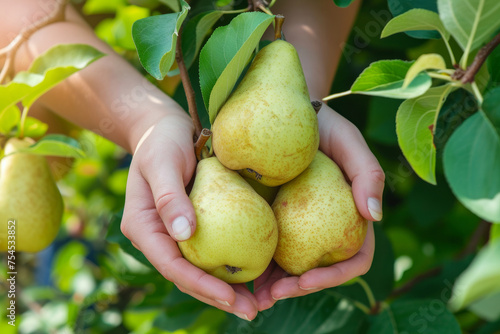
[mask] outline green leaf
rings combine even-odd
[[[421,333],[430,334],[460,334],[462,333],[459,325],[454,316],[446,309],[446,305],[439,299],[434,299],[430,300],[399,300],[389,305],[379,314],[375,318],[367,334]]]
[[[410,83],[423,71],[433,69],[442,70],[446,69],[446,65],[445,61],[441,55],[437,54],[425,54],[420,56],[410,68],[407,73],[403,84],[403,88],[407,88]]]
[[[396,130],[398,137],[398,142],[404,155],[416,173],[424,180],[432,184],[436,184],[435,172],[436,156],[436,149],[433,141],[436,124],[439,111],[447,96],[451,91],[452,85],[445,85],[429,89],[425,94],[416,98],[407,100],[403,102],[398,110],[396,118]]]
[[[420,8],[432,11],[437,13],[437,5],[436,0],[388,0],[388,5],[391,12],[394,16],[398,16],[408,11],[416,8]],[[420,39],[436,39],[440,38],[440,34],[436,31],[429,30],[423,31],[410,31],[404,32],[409,36]]]
[[[500,221],[500,172],[500,115],[500,88],[495,88],[486,95],[481,110],[469,118],[453,133],[445,147],[444,154],[444,171],[451,188],[456,197],[473,213],[486,220],[492,222]]]
[[[17,105],[12,105],[6,109],[1,113],[0,114],[0,133],[3,134],[7,134],[20,122],[21,114],[21,113]]]
[[[175,55],[178,32],[187,14],[190,7],[184,0],[180,0],[182,4],[182,11],[175,13],[153,16],[142,19],[135,22],[132,27],[132,36],[142,65],[155,79],[162,80],[166,75],[172,66],[175,59]]]
[[[459,277],[456,281],[454,287],[452,297],[449,302],[450,308],[455,311],[460,310],[483,297],[493,294],[500,291],[500,266],[496,265],[500,262],[500,240],[496,240],[491,242],[481,250],[471,264]]]
[[[487,67],[490,75],[490,79],[493,83],[497,84],[500,84],[500,47],[498,47],[493,50],[493,52],[488,56],[487,61]]]
[[[490,39],[495,31],[500,28],[500,20],[497,19],[500,15],[500,3],[496,0],[438,0],[438,7],[439,15],[444,25],[462,48],[467,54],[471,51],[479,48],[482,44]]]
[[[28,71],[19,72],[12,81],[5,85],[0,86],[0,113],[6,108],[21,101],[25,107],[29,108],[35,100],[56,85],[74,73],[84,68],[105,54],[88,45],[78,44],[66,44],[53,47],[37,58],[34,61]]]
[[[211,123],[213,123],[219,110],[231,92],[240,75],[246,66],[252,54],[264,32],[273,20],[274,16],[259,12],[252,12],[248,13],[243,13],[234,18],[229,25],[217,28],[211,36],[203,48],[200,54],[200,85],[205,105],[209,113]]]
[[[361,73],[354,83],[351,88],[352,93],[402,99],[414,98],[423,94],[430,88],[432,81],[430,77],[425,73],[421,73],[405,88],[403,88],[404,80],[408,71],[414,62],[408,62],[400,60],[384,60],[373,63]]]
[[[424,31],[431,30],[437,31],[443,39],[449,39],[449,34],[443,24],[438,14],[432,11],[424,9],[412,9],[394,18],[386,24],[381,34],[381,38],[387,37],[396,33],[409,31],[424,30]]]
[[[29,147],[21,150],[20,152],[22,152],[39,155],[50,156],[72,157],[77,158],[84,157],[85,155],[79,144],[75,139],[62,135],[48,135],[41,139],[37,142]]]
[[[353,1],[354,0],[334,0],[334,3],[339,7],[344,8],[349,6]]]
[[[366,315],[352,304],[346,299],[340,298],[330,293],[331,288],[317,293],[297,298],[293,298],[277,302],[272,308],[259,313],[256,319],[250,322],[233,317],[225,333],[253,333],[257,334],[272,333],[303,334],[303,333],[332,334],[359,333],[366,319]]]
[[[47,132],[48,128],[48,124],[45,123],[35,118],[31,117],[27,117],[25,121],[24,127],[24,131],[23,135],[26,137],[37,138],[41,137]],[[17,134],[18,135],[20,135],[20,130],[18,127]]]
[[[500,318],[500,307],[497,306],[500,305],[500,292],[496,292],[498,293],[491,294],[469,305],[468,309],[477,315],[484,319],[488,321],[494,321]]]
[[[184,61],[187,68],[190,68],[199,52],[202,44],[205,38],[216,22],[222,17],[223,13],[222,11],[208,11],[200,14],[189,20],[184,28],[183,33],[182,46]],[[179,73],[178,69],[170,72],[169,75],[174,75]]]
[[[159,0],[159,2],[165,5],[170,8],[175,12],[179,12],[181,9],[180,5],[179,0]]]

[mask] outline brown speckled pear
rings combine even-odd
[[[311,104],[308,90],[298,55],[294,47],[288,42],[277,40],[265,47],[258,53],[242,81],[221,109],[212,127],[213,135],[212,141],[215,154],[223,165],[233,170],[240,170],[246,177],[251,177],[268,186],[276,186],[286,183],[302,172],[311,162],[318,148],[319,142],[318,126],[316,113]]]
[[[281,187],[272,206],[278,223],[279,237],[278,245],[274,257],[275,261],[287,272],[292,275],[300,275],[313,268],[328,266],[347,259],[356,254],[363,244],[367,230],[367,222],[359,213],[354,202],[350,185],[346,182],[342,173],[338,166],[322,152],[318,151],[311,165],[298,177]]]
[[[2,159],[0,163],[0,251],[8,251],[8,220],[15,219],[15,251],[37,252],[48,246],[55,238],[59,229],[63,212],[63,203],[62,198],[53,178],[45,157],[23,153],[16,153]],[[33,144],[33,140],[12,138],[7,143],[5,149],[5,156]]]
[[[198,165],[196,178],[190,196],[196,213],[197,225],[194,235],[190,239],[177,243],[184,257],[194,265],[208,273],[229,283],[241,283],[251,281],[261,275],[271,261],[276,247],[278,236],[277,224],[272,209],[237,172],[225,168],[216,157],[203,159]]]

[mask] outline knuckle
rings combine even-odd
[[[161,215],[168,213],[169,208],[171,203],[177,195],[173,192],[165,192],[155,200],[155,205],[157,210],[160,214]]]
[[[382,169],[378,166],[370,171],[370,176],[377,181],[381,183],[385,183],[385,174]]]

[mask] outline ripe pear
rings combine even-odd
[[[63,210],[63,203],[61,195],[56,185],[45,157],[24,153],[14,153],[33,144],[33,140],[12,138],[7,143],[5,149],[5,156],[0,163],[0,251],[6,251],[12,243],[8,244],[8,230],[9,220],[15,220],[15,251],[37,252],[45,248],[55,239],[60,226]]]
[[[300,275],[313,268],[328,266],[347,259],[356,254],[363,244],[367,230],[367,222],[360,214],[355,205],[350,185],[345,180],[342,172],[338,166],[322,152],[318,151],[310,166],[296,178],[281,187],[272,206],[278,223],[279,239],[274,258],[281,268],[292,275]]]
[[[266,186],[256,180],[255,179],[244,176],[244,180],[263,198],[264,198],[269,205],[272,205],[277,194],[279,190],[279,187],[272,187]]]
[[[319,145],[318,123],[316,113],[312,106],[300,61],[295,48],[288,42],[277,40],[262,49],[257,55],[240,84],[224,104],[214,122],[212,129],[213,135],[212,140],[214,152],[222,164],[231,170],[240,170],[243,175],[253,178],[268,186],[278,186],[291,180],[305,170],[314,157]]]
[[[241,283],[250,281],[260,276],[271,262],[276,246],[278,238],[278,232],[275,218],[272,210],[268,203],[254,191],[252,187],[236,172],[226,168],[214,157],[201,160],[197,167],[197,173],[190,197],[195,210],[197,222],[196,231],[190,239],[178,243],[180,250],[185,258],[194,265],[208,273],[229,283]]]

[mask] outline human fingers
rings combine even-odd
[[[177,284],[182,285],[185,289],[225,306],[233,305],[236,299],[235,292],[230,285],[208,274],[191,264],[183,258],[175,241],[168,234],[165,226],[158,214],[148,183],[143,179],[133,163],[129,175],[125,207],[121,226],[122,232],[146,257],[159,272],[167,279]]]
[[[264,273],[254,281],[254,294],[256,299],[258,303],[259,312],[270,308],[274,305],[276,301],[271,294],[271,288],[275,282],[288,276],[288,274],[276,264],[277,263],[273,260]]]
[[[248,294],[252,295],[245,286],[246,291],[244,294],[238,287],[235,292],[236,297],[234,303],[231,305],[224,305],[213,300],[186,289],[178,284],[177,286],[180,290],[205,303],[213,306],[226,312],[235,314],[237,316],[242,319],[249,321],[253,320],[257,315],[258,312],[253,296],[248,296]]]
[[[340,262],[328,267],[316,268],[308,271],[300,276],[295,276],[287,277],[274,283],[271,289],[272,298],[277,300],[301,296],[316,292],[328,288],[340,285],[355,277],[363,275],[368,271],[371,265],[373,257],[375,244],[373,225],[370,221],[368,228],[367,235],[363,245],[359,252],[351,258],[345,261]]]
[[[318,115],[320,127],[321,140],[320,141],[320,149],[337,163],[351,181],[354,200],[359,211],[364,218],[371,221],[378,221],[382,219],[382,195],[384,187],[385,175],[377,160],[368,147],[364,139],[359,131],[353,124],[331,109],[326,106],[324,106]]]
[[[165,140],[161,134],[153,132],[140,148],[134,157],[136,159],[139,171],[151,190],[152,194],[152,200],[155,204],[156,209],[164,224],[170,236],[177,241],[183,241],[189,239],[194,232],[196,227],[196,218],[193,206],[185,191],[185,187],[189,181],[193,173],[195,163],[192,142],[189,148],[182,147],[175,142],[170,140]],[[187,149],[190,153],[185,153]]]

